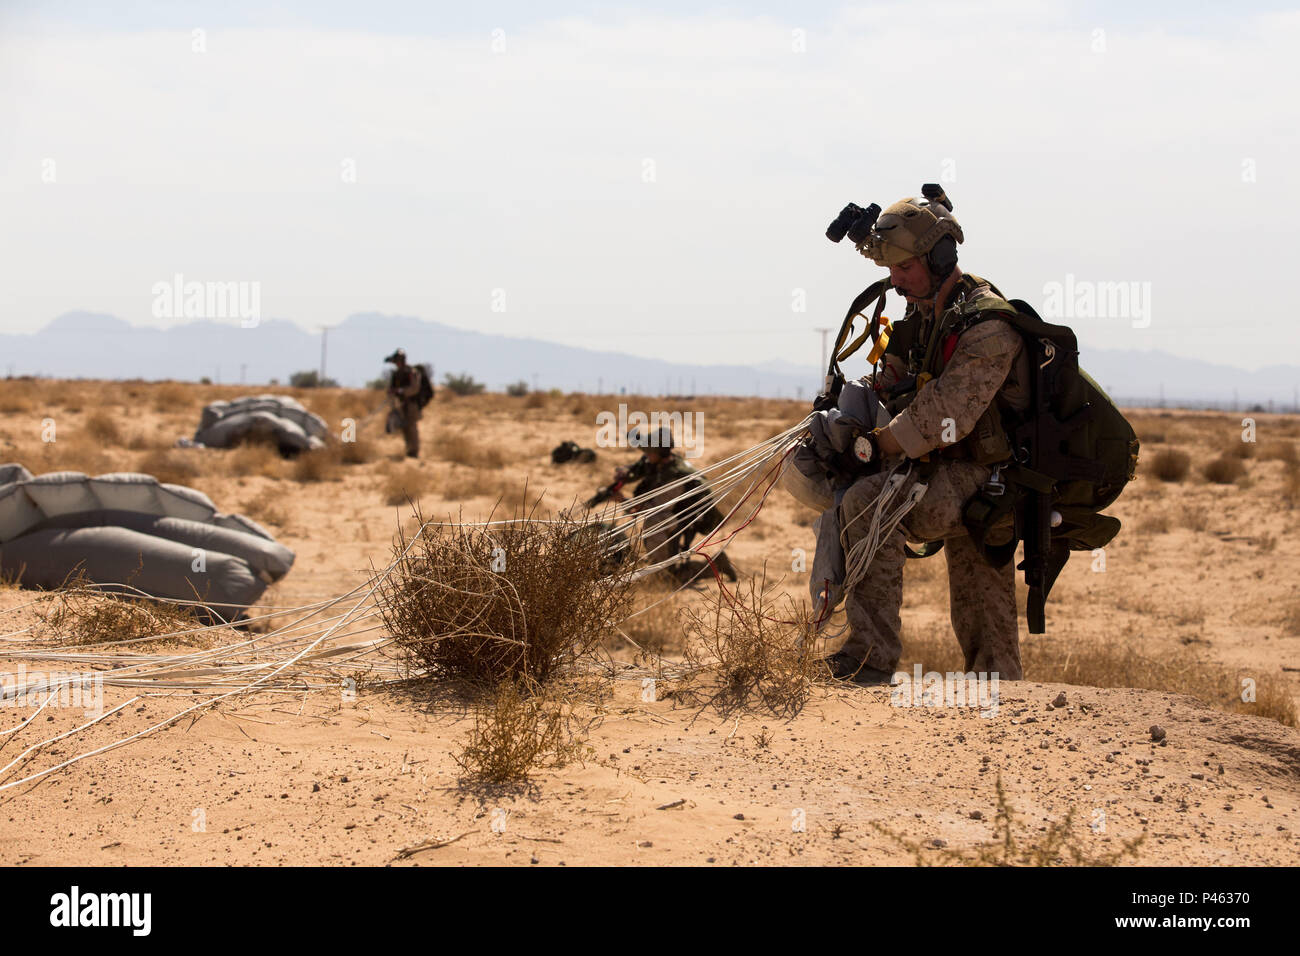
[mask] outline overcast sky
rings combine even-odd
[[[361,310],[408,314],[469,328],[687,361],[814,363],[821,353],[814,327],[838,325],[848,300],[883,271],[822,233],[846,201],[888,203],[942,180],[966,233],[961,265],[1042,308],[1053,284],[1136,283],[1128,316],[1065,315],[1086,347],[1159,349],[1245,367],[1300,361],[1300,326],[1292,300],[1300,174],[1300,13],[1282,4],[1108,3],[673,4],[183,3],[0,3],[0,330],[32,332],[67,310],[105,311],[136,324],[168,325],[152,313],[154,284],[170,280],[259,282],[262,314],[317,329]]]

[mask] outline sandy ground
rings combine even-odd
[[[886,690],[818,688],[801,714],[788,722],[757,713],[725,718],[669,700],[643,701],[640,682],[629,671],[590,732],[587,760],[538,774],[528,788],[496,791],[468,784],[452,758],[472,722],[463,710],[432,704],[410,689],[255,696],[232,701],[27,785],[0,791],[0,862],[33,865],[210,864],[866,864],[911,862],[913,842],[927,861],[986,844],[993,836],[998,776],[1017,817],[1016,837],[1029,844],[1070,812],[1078,844],[1096,857],[1145,832],[1139,864],[1293,865],[1299,860],[1300,732],[1277,722],[1168,692],[1025,682],[1002,682],[996,716],[968,708],[892,707]],[[1119,639],[1154,657],[1188,652],[1277,682],[1300,701],[1300,540],[1284,462],[1256,456],[1234,486],[1207,484],[1194,469],[1238,440],[1241,415],[1135,414],[1146,455],[1161,447],[1181,447],[1193,456],[1193,477],[1170,485],[1143,474],[1113,509],[1127,527],[1107,552],[1104,572],[1080,555],[1064,571],[1048,606],[1048,636],[1082,642]],[[174,438],[192,431],[202,402],[239,392],[217,388],[79,383],[41,393],[37,385],[2,399],[1,456],[40,472],[66,467],[93,472],[179,468],[222,509],[253,514],[298,553],[292,574],[268,593],[267,603],[292,607],[351,589],[387,559],[392,534],[409,509],[386,504],[384,487],[401,468],[398,441],[364,422],[372,458],[308,482],[277,461],[221,451],[167,452]],[[491,396],[436,402],[425,422],[424,510],[480,516],[524,478],[555,508],[587,495],[633,453],[602,449],[595,465],[552,466],[546,453],[563,438],[594,444],[594,412],[630,399],[552,398],[540,407]],[[807,578],[790,570],[794,548],[812,550],[811,514],[779,491],[728,552],[746,574],[766,568],[797,596]],[[701,464],[734,453],[796,421],[803,410],[789,402],[703,401]],[[193,700],[149,691],[111,718],[43,750],[24,770],[28,774],[146,729]],[[941,559],[909,563],[904,625],[909,635],[946,634],[946,588]],[[80,710],[51,707],[23,730],[0,737],[0,762],[85,720]],[[378,401],[372,394],[298,393],[332,422],[363,415]],[[1300,421],[1259,415],[1259,441],[1296,442]],[[54,449],[39,442],[40,421],[53,414],[63,430]],[[0,732],[30,717],[30,709],[0,709]],[[0,592],[0,608],[18,608],[33,595],[12,589]],[[22,627],[31,609],[6,612],[5,632]],[[115,436],[90,421],[98,413],[118,423]],[[134,696],[110,688],[109,708]],[[1153,723],[1168,735],[1153,743]]]

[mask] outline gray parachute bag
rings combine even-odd
[[[307,451],[323,448],[329,427],[324,419],[312,413],[290,396],[262,395],[214,402],[205,407],[193,440],[207,447],[230,448],[244,441],[265,441],[275,444],[282,455],[289,457]]]
[[[888,414],[867,381],[851,381],[844,384],[836,407],[813,412],[809,422],[808,435],[792,456],[781,477],[782,486],[799,502],[821,513],[813,524],[816,545],[809,583],[809,589],[814,609],[819,611],[817,631],[824,629],[832,611],[842,603],[845,574],[845,557],[840,538],[839,506],[851,482],[840,473],[837,462],[850,452],[856,436],[889,423]]]
[[[294,554],[253,521],[241,515],[220,514],[207,496],[193,489],[160,482],[148,475],[121,472],[92,478],[78,472],[60,472],[34,477],[19,464],[0,467],[0,571],[26,588],[57,589],[79,574],[104,590],[202,602],[218,620],[236,621],[260,598],[267,586],[283,578],[293,565]]]

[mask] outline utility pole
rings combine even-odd
[[[322,338],[321,347],[321,355],[318,384],[323,386],[326,374],[326,358],[327,336],[329,330],[334,327],[323,326],[321,329]]]
[[[828,328],[817,328],[813,330],[822,334],[822,359],[819,371],[828,367],[829,359],[827,352],[828,347],[827,338],[828,334],[834,330]]]
[[[247,366],[246,363],[240,363],[240,385],[245,384],[246,380],[246,370]]]

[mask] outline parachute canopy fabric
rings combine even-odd
[[[0,465],[0,571],[25,587],[55,589],[81,572],[88,581],[107,590],[137,591],[159,598],[200,601],[222,619],[233,620],[261,597],[267,586],[285,577],[294,562],[294,554],[257,523],[241,515],[220,513],[206,495],[193,489],[159,482],[150,475],[117,472],[93,478],[79,472],[60,472],[34,477],[22,465]]]
[[[246,440],[268,440],[274,442],[282,454],[290,455],[324,447],[328,426],[324,419],[312,413],[290,396],[262,395],[210,403],[204,410],[193,440],[208,447],[227,448]]]

